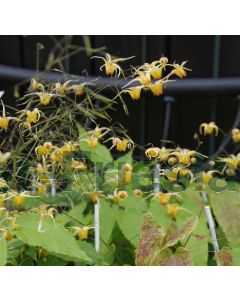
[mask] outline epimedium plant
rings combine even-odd
[[[0,167],[0,265],[157,265],[161,266],[174,265],[239,265],[239,246],[240,210],[238,204],[238,187],[237,182],[240,159],[239,154],[232,154],[227,157],[218,157],[212,160],[198,151],[181,148],[157,147],[150,145],[137,145],[122,129],[100,126],[101,119],[111,121],[109,110],[119,101],[125,105],[125,98],[129,96],[133,100],[140,100],[142,91],[149,90],[157,97],[163,94],[165,85],[176,79],[185,77],[190,70],[185,67],[186,63],[169,63],[167,57],[162,57],[158,60],[125,70],[121,67],[120,63],[132,58],[114,58],[108,54],[104,56],[93,56],[94,59],[101,59],[104,63],[100,69],[113,78],[123,76],[129,79],[129,83],[120,90],[116,89],[116,93],[112,99],[104,95],[103,88],[98,88],[97,80],[85,81],[75,76],[69,79],[55,82],[41,80],[40,76],[31,80],[30,86],[25,94],[17,100],[18,109],[14,111],[1,100],[2,114],[0,118],[1,140]],[[219,127],[213,122],[200,124],[198,136],[203,137],[214,134],[219,135]],[[137,147],[144,151],[146,159],[142,161],[133,161],[133,151]],[[233,128],[232,137],[234,143],[240,143],[240,132],[238,128]],[[96,224],[96,206],[100,207],[98,224]],[[99,234],[99,247],[96,247],[96,238]],[[223,183],[219,186],[215,182],[219,180]],[[203,163],[208,166],[203,170]],[[10,115],[9,109],[15,113]]]

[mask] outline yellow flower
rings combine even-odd
[[[7,117],[6,114],[5,107],[1,99],[2,107],[2,117],[0,117],[0,129],[4,129],[6,131],[8,129],[10,120],[15,119],[13,120],[18,120],[17,118],[13,117]]]
[[[63,96],[67,94],[69,87],[68,89],[68,85],[71,81],[72,80],[68,81],[62,84],[59,82],[55,83],[54,88],[53,90],[57,92],[56,93]]]
[[[172,203],[174,204],[167,204],[167,214],[171,217],[176,217],[177,214],[179,210],[179,205],[176,203]]]
[[[43,225],[44,218],[51,218],[54,223],[55,226],[55,221],[54,214],[58,214],[58,212],[54,207],[50,207],[49,209],[49,205],[41,205],[38,207],[33,209],[33,211],[37,212],[40,216],[40,218],[38,226],[38,232],[42,232],[46,231],[42,229]]]
[[[73,91],[76,97],[77,96],[82,96],[84,94],[85,86],[88,85],[94,85],[93,83],[89,82],[84,82],[84,83],[73,85],[69,88],[69,90],[73,90]]]
[[[73,159],[71,165],[71,169],[74,170],[86,170],[87,168],[87,167],[83,162],[79,161]]]
[[[79,146],[79,144],[77,143],[75,143],[71,141],[65,143],[63,143],[65,144],[61,147],[63,151],[64,155],[67,155],[71,153],[72,152],[76,151]]]
[[[156,147],[152,147],[148,149],[145,152],[145,154],[149,159],[154,158],[161,159],[159,160],[163,161],[167,160],[171,152],[171,149],[167,149],[164,147],[160,148]]]
[[[89,147],[89,148],[93,149],[94,148],[98,145],[98,138],[93,135],[86,140]]]
[[[36,169],[36,173],[39,175],[48,173],[47,167],[44,167],[42,164],[38,163]]]
[[[173,155],[177,157],[179,163],[186,165],[191,164],[191,158],[196,155],[196,151],[185,149],[177,149],[177,151],[172,152],[171,155]]]
[[[134,191],[133,191],[135,195],[135,196],[140,197],[144,194],[143,193],[140,189],[134,189]]]
[[[30,85],[30,89],[33,91],[42,90],[44,90],[44,88],[43,84],[38,82],[35,78],[32,78],[31,81]]]
[[[208,184],[209,182],[212,178],[213,177],[212,174],[218,172],[216,171],[212,170],[214,171],[206,171],[208,172],[203,171],[202,174],[202,181],[204,184]]]
[[[191,70],[184,67],[187,62],[188,61],[184,61],[181,65],[174,63],[173,65],[174,69],[171,71],[169,76],[174,74],[175,75],[179,77],[180,78],[186,77],[187,75],[186,70],[191,71]]]
[[[16,206],[22,206],[24,203],[26,199],[26,197],[30,196],[29,195],[29,192],[23,191],[25,192],[17,193],[12,193],[13,199],[13,205]]]
[[[158,158],[159,154],[159,152],[160,148],[156,147],[152,147],[150,148],[145,151],[145,155],[150,159],[153,158]]]
[[[231,169],[236,170],[239,166],[240,168],[240,153],[236,155],[231,154],[229,157],[223,158],[219,158],[218,161],[220,162],[224,162],[228,164],[228,168]]]
[[[47,156],[51,153],[53,146],[51,142],[46,142],[42,145],[40,145],[35,148],[35,152],[37,156],[42,156],[46,157]]]
[[[161,205],[166,205],[168,204],[170,199],[172,195],[171,193],[167,193],[159,192],[159,201]]]
[[[126,191],[119,191],[116,189],[115,188],[113,195],[108,195],[108,198],[112,200],[112,201],[117,203],[118,202],[125,200],[127,197],[128,199],[128,192]]]
[[[56,148],[52,153],[50,157],[52,162],[55,163],[62,163],[64,160],[64,149],[60,148]]]
[[[6,230],[3,235],[4,240],[9,241],[13,239],[14,235],[13,233],[7,230]]]
[[[94,203],[94,204],[98,202],[100,198],[100,197],[102,194],[102,192],[100,191],[92,191],[94,192],[89,192],[89,197],[92,203]]]
[[[152,92],[154,96],[159,96],[163,94],[163,82],[164,81],[160,80],[158,82],[157,80],[154,84],[150,84],[149,87]]]
[[[122,69],[118,64],[119,62],[127,60],[133,58],[133,55],[132,57],[124,58],[120,58],[112,59],[110,54],[106,53],[105,58],[104,57],[96,56],[91,57],[94,58],[99,58],[103,60],[104,62],[104,63],[100,68],[101,72],[104,66],[106,74],[106,75],[111,76],[115,74],[116,74],[118,78],[122,72],[123,73]]]
[[[137,86],[135,87],[131,87],[127,89],[123,90],[123,92],[126,92],[131,96],[132,100],[139,100],[141,95],[141,91],[143,87],[144,86]]]
[[[239,143],[240,141],[240,130],[236,128],[232,130],[232,138],[234,142],[235,143]]]
[[[132,165],[128,163],[126,163],[123,168],[123,176],[124,184],[128,184],[131,183],[132,179]]]
[[[199,128],[199,130],[200,134],[209,135],[210,135],[215,132],[216,137],[218,134],[218,128],[216,124],[214,123],[216,122],[211,122],[209,123],[202,123]]]
[[[87,240],[89,235],[89,230],[95,227],[86,226],[82,226],[84,227],[70,227],[74,229],[75,229],[74,236],[77,235],[78,235],[79,239],[82,240]]]
[[[36,186],[36,193],[39,195],[41,195],[45,193],[45,189],[44,185],[43,185],[39,183],[37,183]]]
[[[2,153],[0,150],[0,164],[2,164],[6,163],[8,159],[11,155],[11,153],[10,152]]]
[[[115,146],[117,151],[122,152],[124,152],[128,149],[130,149],[134,147],[134,145],[133,141],[130,140],[125,138],[122,139],[118,138],[112,138],[112,140],[113,146],[111,148]]]
[[[40,115],[41,111],[37,108],[36,107],[33,111],[27,110],[26,112],[27,118],[27,122],[31,124],[31,123],[35,123],[33,124],[37,123],[40,118]]]
[[[162,66],[158,67],[160,66],[154,66],[154,67],[150,69],[150,75],[156,80],[161,79],[162,77],[162,72],[164,67]]]
[[[40,93],[35,93],[39,96],[39,100],[41,104],[45,106],[49,105],[49,104],[51,100],[55,95],[51,93],[43,92],[38,92]]]

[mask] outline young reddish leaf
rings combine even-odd
[[[147,213],[144,217],[143,224],[141,228],[141,233],[140,240],[136,253],[136,265],[139,266],[144,266],[149,265],[150,262],[155,253],[159,251],[162,237],[163,233],[163,229],[161,225],[159,225],[155,227],[153,216],[149,213]]]
[[[216,255],[216,260],[218,264],[218,265],[223,266],[232,266],[233,264],[233,259],[232,255],[230,251],[232,251],[227,247],[223,247]]]
[[[189,236],[196,227],[198,223],[198,218],[197,216],[193,216],[188,219],[187,219],[183,225],[178,228],[177,228],[176,224],[172,223],[168,228],[166,232],[164,248],[166,248],[175,245],[177,242],[186,237]]]
[[[156,257],[151,261],[151,265],[154,266],[189,266],[193,265],[190,254],[189,250],[186,249],[182,247],[179,247],[174,254],[170,248],[166,248],[160,251]]]

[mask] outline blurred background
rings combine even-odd
[[[107,52],[116,56],[123,57],[136,56],[131,61],[131,65],[138,65],[158,59],[163,55],[167,56],[170,62],[175,61],[179,63],[188,59],[187,67],[192,69],[187,78],[182,80],[182,82],[192,78],[198,79],[209,78],[240,78],[240,36],[89,36],[87,40],[82,36],[0,36],[0,90],[5,90],[4,102],[13,106],[15,102],[14,93],[14,85],[20,80],[13,73],[7,75],[3,66],[11,66],[24,69],[36,70],[36,46],[39,42],[45,47],[39,53],[39,70],[44,69],[51,49],[56,46],[57,41],[62,39],[71,40],[72,45],[85,46],[86,41],[94,48],[106,47]],[[214,121],[226,132],[231,128],[237,113],[238,105],[236,87],[232,91],[227,88],[228,92],[224,92],[224,88],[220,82],[219,87],[222,92],[210,93],[204,91],[198,95],[188,92],[169,96],[175,96],[169,100],[173,100],[168,108],[168,99],[147,94],[139,101],[133,101],[126,95],[126,102],[130,115],[126,115],[121,105],[111,113],[114,122],[119,120],[128,130],[128,134],[137,143],[142,145],[150,143],[160,147],[162,138],[174,140],[176,145],[195,149],[198,142],[192,138],[200,123]],[[64,68],[68,73],[82,75],[82,74],[105,76],[99,69],[102,61],[89,58],[85,50],[63,60]],[[201,150],[206,153],[215,151],[222,139],[221,135],[214,141],[207,140]],[[166,123],[167,113],[169,118]]]

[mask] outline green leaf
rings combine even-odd
[[[0,266],[2,266],[6,265],[7,261],[7,245],[5,240],[0,240]]]
[[[91,263],[90,259],[84,251],[79,248],[77,242],[69,231],[65,229],[63,225],[59,224],[54,225],[53,221],[47,218],[44,219],[43,224],[43,232],[38,232],[39,215],[28,212],[20,214],[17,218],[17,222],[20,226],[15,233],[18,238],[23,241],[27,244],[31,246],[37,246],[41,247],[49,252],[67,256],[72,259],[85,261],[87,263]]]
[[[235,192],[231,192],[227,191],[228,192],[215,193],[211,193],[210,201],[213,209],[214,214],[226,237],[230,243],[234,246],[240,246],[240,210],[239,193]]]
[[[111,206],[109,202],[108,202],[104,200],[100,201],[100,236],[101,240],[100,241],[100,251],[103,252],[105,251],[107,246],[109,246],[110,243],[113,230],[116,223],[116,214],[118,209],[116,205]]]
[[[117,222],[119,227],[121,231],[129,242],[136,247],[138,243],[139,239],[139,235],[144,215],[138,210],[137,210],[133,208],[129,208],[131,209],[122,210],[118,212],[117,217]]]
[[[199,192],[194,190],[196,189],[191,187],[179,194],[182,196],[181,202],[181,206],[199,217],[198,223],[196,227],[193,231],[189,239],[187,238],[181,242],[183,242],[184,246],[186,242],[186,248],[189,249],[194,265],[199,266],[203,266],[207,265],[208,257],[208,243],[210,239],[210,236],[207,224],[207,221],[204,212],[204,203],[200,196]],[[189,212],[182,210],[180,210],[177,216],[177,223],[179,227],[184,223],[189,216]]]
[[[86,141],[80,141],[80,147],[81,149],[88,158],[94,163],[100,163],[107,164],[112,162],[113,160],[112,156],[110,152],[106,146],[102,145],[99,142],[95,148],[90,148],[87,143]]]
[[[171,222],[171,218],[167,215],[166,208],[165,206],[161,205],[160,204],[156,199],[152,200],[149,206],[149,210],[148,210],[153,216],[157,223],[160,223],[164,228],[165,229],[168,227]]]
[[[122,167],[123,165],[127,163],[131,164],[133,163],[132,154],[133,151],[131,150],[125,154],[114,160],[114,168],[118,169]]]

